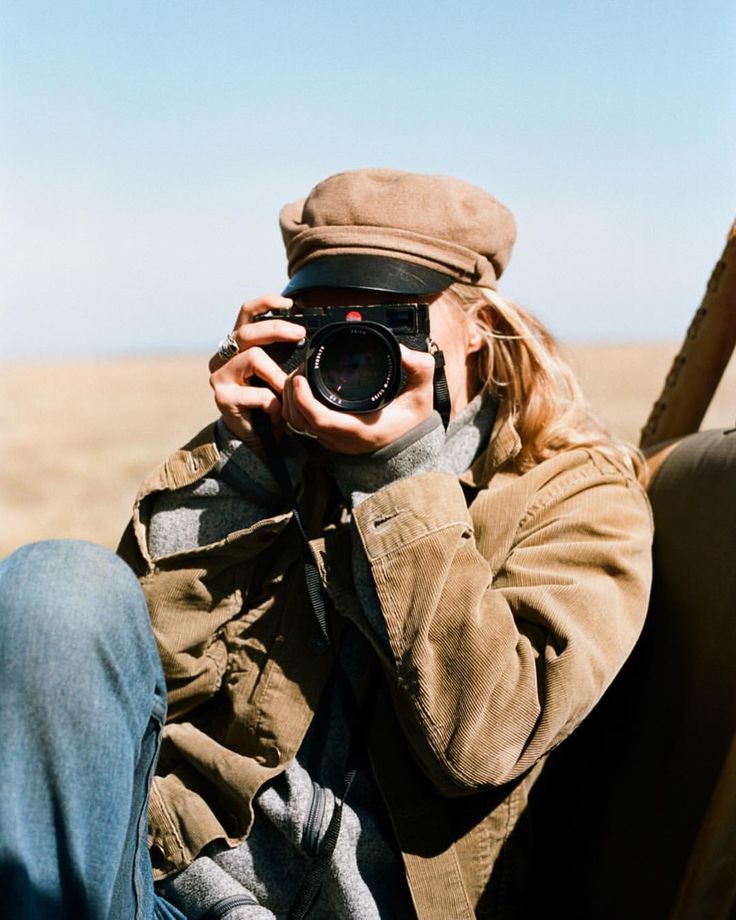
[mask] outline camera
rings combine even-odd
[[[273,343],[263,348],[287,374],[304,362],[305,374],[315,398],[332,409],[357,414],[373,412],[385,406],[400,392],[406,381],[401,367],[400,344],[418,351],[429,352],[429,309],[426,303],[388,303],[365,306],[333,306],[322,308],[294,308],[281,314],[275,312],[259,315],[256,320],[272,319],[277,316],[305,327],[305,338],[299,343]]]

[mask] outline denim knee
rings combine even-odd
[[[123,561],[109,550],[88,542],[76,540],[53,540],[26,545],[0,563],[0,646],[4,651],[0,656],[22,654],[46,671],[56,664],[71,674],[77,658],[86,663],[92,652],[107,654],[111,648],[120,666],[128,659],[146,665],[158,676],[159,663],[152,636],[144,597],[133,573]]]
[[[0,725],[3,731],[0,760],[0,876],[5,881],[4,900],[21,917],[152,917],[153,888],[145,843],[145,819],[149,779],[155,764],[166,705],[161,667],[142,591],[130,569],[110,551],[82,541],[54,541],[28,545],[0,563]]]

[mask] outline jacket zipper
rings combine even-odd
[[[258,906],[258,902],[255,897],[247,893],[244,893],[228,897],[216,903],[202,916],[201,920],[222,920],[232,910],[237,907],[250,906]]]
[[[313,794],[306,821],[303,834],[303,843],[308,852],[312,855],[316,855],[319,841],[319,833],[324,817],[326,805],[326,793],[323,787],[312,781],[313,789]]]

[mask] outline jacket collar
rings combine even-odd
[[[460,481],[475,488],[485,488],[493,476],[506,464],[517,457],[521,449],[521,440],[510,416],[498,418],[487,448],[479,455],[468,470],[459,477]]]
[[[214,423],[211,423],[185,445],[173,453],[169,458],[150,473],[143,482],[139,494],[139,499],[153,492],[165,490],[175,490],[191,484],[207,475],[218,463],[219,453],[215,442]]]
[[[219,453],[215,438],[215,422],[203,429],[191,440],[150,473],[143,482],[138,495],[137,505],[148,495],[157,491],[178,489],[191,484],[207,475],[219,462]],[[478,456],[469,469],[459,477],[460,481],[475,488],[484,488],[497,471],[518,455],[521,449],[521,440],[511,418],[507,416],[497,419],[487,448]]]

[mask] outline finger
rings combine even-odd
[[[233,383],[219,385],[215,391],[215,401],[218,408],[223,414],[230,414],[247,420],[252,409],[262,409],[270,415],[281,415],[281,404],[277,395],[271,390],[265,387],[243,387]]]
[[[213,390],[215,402],[228,428],[239,437],[246,439],[252,435],[251,414],[253,409],[263,409],[276,425],[280,422],[281,410],[279,397],[286,375],[261,349],[254,348],[236,357],[210,376],[210,384]],[[255,381],[261,381],[264,385],[255,385]]]
[[[254,346],[271,344],[277,342],[292,343],[296,345],[304,341],[305,331],[302,326],[282,320],[270,320],[247,325],[241,326],[229,333],[235,341],[241,354]],[[209,359],[209,369],[211,374],[226,364],[233,358],[223,359],[218,352]]]
[[[266,320],[248,325],[243,325],[232,331],[231,335],[236,342],[241,353],[255,346],[271,344],[277,342],[292,343],[296,345],[304,341],[305,331],[303,327],[297,324],[278,319],[279,320]],[[210,358],[209,369],[212,373],[225,365],[230,359],[224,359],[217,353]]]
[[[293,305],[293,301],[289,298],[274,294],[268,294],[242,304],[233,328],[230,334],[235,341],[241,351],[253,344],[264,344],[270,340],[265,337],[268,332],[256,333],[251,341],[245,331],[259,315],[274,309],[288,309]],[[298,341],[303,335],[303,331],[299,336],[292,324],[288,324],[285,320],[276,320],[277,326],[273,329],[274,335],[271,340]],[[228,359],[221,357],[218,351],[209,360],[209,369],[211,373],[225,364]],[[269,322],[264,320],[264,325],[268,326]]]
[[[228,428],[244,441],[252,435],[252,410],[257,408],[266,411],[275,427],[281,424],[281,406],[279,398],[286,376],[279,366],[260,349],[254,348],[234,358],[210,377],[210,384],[213,390],[215,402]]]
[[[241,350],[257,345],[269,344],[276,341],[293,342],[298,342],[304,339],[306,334],[304,327],[298,324],[289,322],[285,319],[268,319],[239,326],[231,333]]]
[[[290,374],[285,383],[283,394],[283,417],[292,427],[315,436],[324,447],[335,452],[347,454],[362,454],[371,452],[394,441],[428,416],[432,410],[432,386],[412,390],[408,396],[401,395],[386,406],[374,412],[358,415],[334,410],[324,405],[315,398],[305,377]],[[427,361],[416,362],[417,374],[431,380],[427,373]]]
[[[284,390],[284,405],[288,407],[288,419],[285,411],[284,417],[290,425],[316,438],[322,446],[337,453],[352,454],[368,453],[395,439],[393,430],[383,432],[379,430],[386,410],[380,409],[375,412],[357,415],[332,409],[316,400],[305,378],[299,375],[287,378]]]
[[[317,435],[324,444],[329,445],[335,436],[350,437],[359,431],[366,423],[366,416],[359,417],[352,414],[333,410],[316,399],[306,378],[300,374],[292,374],[286,380],[284,391],[288,396],[289,409],[299,426]]]
[[[215,396],[215,402],[227,427],[231,432],[242,440],[249,441],[254,435],[253,429],[252,414],[255,409],[260,409],[268,415],[275,430],[279,429],[281,425],[281,409],[278,397],[268,389],[252,387],[247,389],[247,394],[244,388],[232,384],[228,387],[219,389]]]
[[[263,349],[256,346],[248,349],[231,359],[212,373],[210,377],[210,385],[214,388],[219,385],[227,385],[235,383],[241,386],[252,386],[251,380],[259,380],[257,385],[264,384],[278,394],[283,390],[286,374],[282,369]]]
[[[309,422],[302,412],[300,407],[295,398],[295,393],[294,380],[297,375],[292,375],[286,379],[282,393],[282,414],[284,419],[287,424],[297,431],[303,431],[311,433],[312,430]]]
[[[407,376],[407,383],[405,389],[412,389],[432,382],[435,369],[435,361],[433,355],[405,347],[407,346],[401,345],[402,366]]]
[[[238,315],[235,324],[235,328],[252,321],[254,317],[273,309],[289,309],[293,304],[293,299],[272,293],[267,294],[243,303],[239,309]]]

